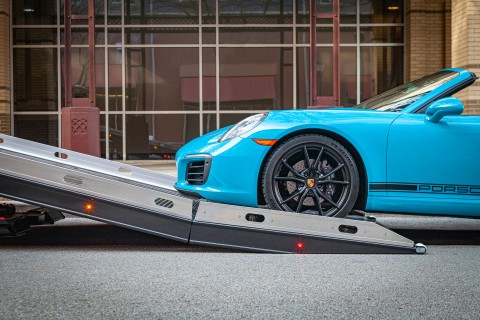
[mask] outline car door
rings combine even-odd
[[[480,216],[480,116],[459,115],[445,116],[436,123],[427,121],[424,114],[418,114],[404,113],[393,122],[389,134],[387,152],[387,193],[389,201],[399,211],[418,213],[471,216]]]

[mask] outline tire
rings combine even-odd
[[[352,209],[356,201],[359,190],[359,172],[354,160],[348,150],[338,142],[328,137],[321,135],[299,135],[288,140],[277,147],[267,161],[263,171],[262,182],[263,193],[267,204],[270,208],[280,210],[334,217],[345,217]]]

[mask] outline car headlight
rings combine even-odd
[[[261,123],[266,117],[268,113],[259,114],[253,115],[239,122],[234,126],[227,131],[218,141],[221,142],[237,137],[246,133],[253,129]]]

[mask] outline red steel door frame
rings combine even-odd
[[[333,13],[317,13],[316,0],[310,0],[310,11],[311,15],[310,22],[310,106],[338,106],[340,103],[340,40],[340,0],[333,0]],[[323,19],[321,18],[333,19],[333,97],[319,97],[317,91],[317,44],[316,37],[317,19]]]

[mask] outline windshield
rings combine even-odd
[[[400,111],[423,96],[447,82],[456,77],[460,73],[453,71],[448,71],[444,70],[427,76],[392,89],[384,93],[358,104],[355,108],[370,109],[375,110],[396,112]]]

